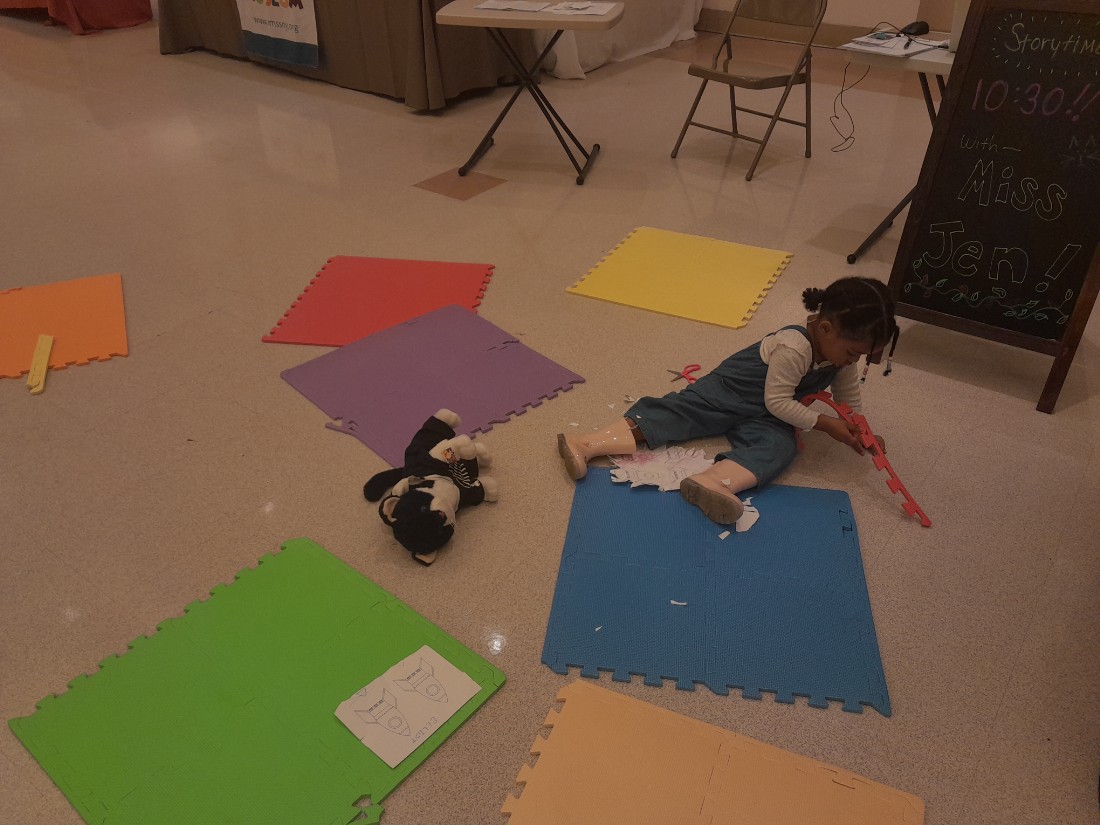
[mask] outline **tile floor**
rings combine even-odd
[[[206,53],[160,56],[155,24],[82,38],[24,15],[0,14],[0,289],[115,271],[124,276],[130,356],[49,374],[45,394],[31,398],[20,380],[0,380],[0,718],[18,716],[222,581],[290,537],[309,536],[502,667],[508,684],[386,802],[386,823],[503,823],[498,811],[563,679],[539,664],[541,646],[570,504],[571,485],[557,464],[553,435],[571,422],[601,425],[624,396],[665,391],[667,369],[694,361],[708,366],[780,325],[800,320],[800,291],[850,273],[887,278],[901,230],[901,221],[852,269],[843,258],[912,184],[930,131],[914,77],[877,70],[845,97],[857,140],[843,153],[829,123],[846,60],[835,51],[818,54],[813,160],[802,159],[799,132],[780,128],[752,184],[742,179],[751,152],[694,129],[675,162],[668,155],[695,87],[682,61],[695,44],[603,68],[584,81],[545,80],[545,89],[582,138],[604,146],[587,184],[581,188],[529,99],[520,102],[477,171],[504,182],[482,191],[433,189],[429,181],[461,165],[502,103],[505,90],[469,97],[440,115],[415,115],[399,104]],[[848,490],[854,502],[894,717],[851,714],[634,684],[604,686],[852,770],[923,797],[929,825],[1077,825],[1097,822],[1100,686],[1098,657],[1100,326],[1092,320],[1054,416],[1033,410],[1050,361],[1045,357],[907,322],[894,375],[865,385],[867,417],[889,441],[894,466],[936,524],[928,531],[907,520],[869,463],[813,437],[785,482]],[[259,342],[314,272],[333,254],[492,262],[497,270],[480,312],[588,382],[490,432],[503,499],[463,518],[457,538],[431,569],[416,565],[392,543],[359,489],[383,463],[358,442],[325,429],[323,415],[281,381],[279,371],[314,357],[316,349]],[[569,295],[564,291],[636,226],[650,226],[792,251],[795,258],[747,327],[735,332]],[[0,823],[78,823],[78,815],[5,727],[0,732]]]

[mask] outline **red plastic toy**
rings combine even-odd
[[[880,447],[864,416],[855,412],[847,405],[833,400],[831,393],[823,391],[806,396],[800,402],[808,406],[815,401],[822,401],[834,409],[846,421],[857,426],[860,432],[860,442],[863,448],[871,452],[876,469],[885,469],[889,476],[887,487],[894,493],[900,492],[905,500],[903,508],[909,516],[918,516],[923,527],[929,527],[933,524],[904,486]]]

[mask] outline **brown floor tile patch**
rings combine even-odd
[[[415,187],[456,199],[464,201],[483,193],[507,181],[506,180],[473,171],[464,176],[459,176],[457,168],[448,171],[415,184]]]

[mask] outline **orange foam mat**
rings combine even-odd
[[[46,334],[54,337],[48,365],[55,369],[128,355],[128,350],[121,274],[111,273],[96,276],[0,291],[0,377],[19,377],[29,372],[39,334]]]
[[[544,724],[552,728],[548,738],[537,738],[531,752],[538,756],[535,766],[522,765],[516,780],[522,791],[506,800],[501,810],[510,816],[509,825],[558,825],[565,822],[597,822],[603,825],[673,822],[685,825],[874,825],[920,825],[925,819],[922,799],[838,768],[672,712],[581,680],[560,690],[561,711],[550,711]]]

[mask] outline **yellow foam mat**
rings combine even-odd
[[[631,233],[567,292],[731,328],[744,326],[791,259],[791,253],[640,226]]]
[[[687,825],[919,825],[925,821],[923,800],[844,770],[660,708],[584,681],[576,681],[558,692],[564,709],[548,713],[545,724],[552,728],[548,738],[538,738],[531,752],[538,756],[534,767],[522,765],[516,780],[522,791],[506,800],[501,810],[510,816],[509,825],[558,825],[569,822],[633,825],[645,822],[673,822]]]

